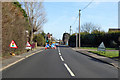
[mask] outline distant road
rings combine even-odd
[[[57,47],[57,49],[49,49],[38,53],[18,63],[7,69],[3,71],[3,78],[117,78],[118,76],[118,70],[112,66],[104,63],[97,60],[81,54],[76,52],[68,47],[66,46],[59,46],[61,47]]]

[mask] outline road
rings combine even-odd
[[[97,60],[84,55],[77,52],[68,47],[60,46],[62,47],[57,47],[57,49],[51,49],[45,50],[34,55],[10,67],[3,71],[3,78],[117,78],[118,76],[118,70],[112,66],[105,63],[101,62]]]

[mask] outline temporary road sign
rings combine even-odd
[[[31,49],[31,45],[27,40],[26,48],[24,49]]]
[[[27,41],[26,47],[31,47],[30,43]]]
[[[103,42],[102,42],[98,48],[98,51],[105,51],[105,46]]]
[[[18,48],[14,41],[15,40],[12,40],[9,46],[11,47],[9,48]]]

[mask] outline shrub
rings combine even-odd
[[[114,48],[112,47],[118,48],[118,45],[120,45],[120,41],[117,39],[120,38],[120,32],[116,31],[118,32],[110,32],[106,33],[103,31],[99,32],[101,31],[95,31],[91,33],[91,34],[83,32],[81,34],[81,46],[84,47],[98,47],[102,41],[103,43],[104,41],[105,47],[107,47]],[[76,42],[76,38],[74,33],[73,35],[70,36],[69,42],[69,46],[74,47],[75,47]],[[79,35],[78,36],[79,38]]]
[[[39,46],[44,46],[45,44],[45,40],[43,35],[41,34],[38,34],[34,35],[33,41],[38,43],[36,44]]]

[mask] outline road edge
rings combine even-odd
[[[100,59],[97,58],[92,56],[79,51],[74,50],[77,51],[75,52],[82,53],[84,55],[91,57],[98,60],[108,64],[113,66],[118,69],[120,69],[120,67],[115,65],[114,63],[110,63],[104,60]]]
[[[21,62],[21,61],[30,57],[33,55],[43,51],[44,50],[38,50],[40,51],[32,52],[32,53],[21,58],[17,60],[16,61],[9,64],[8,65],[1,68],[0,67],[0,72],[10,67],[19,62]]]

